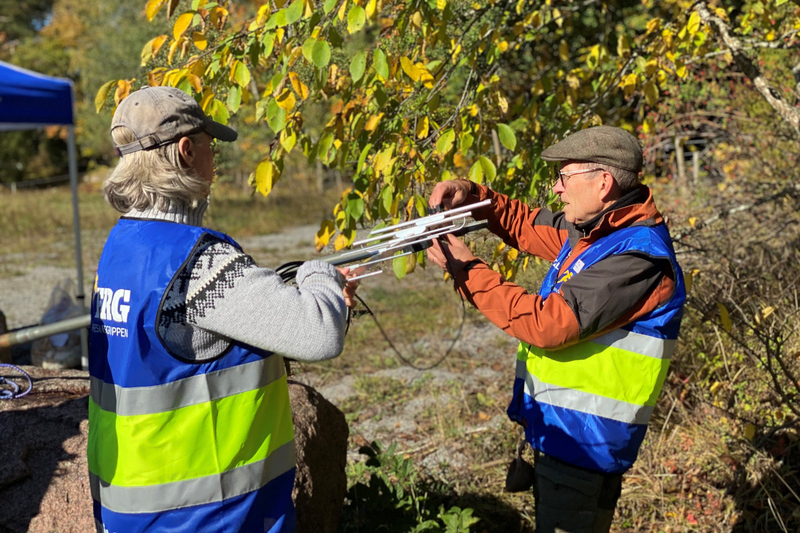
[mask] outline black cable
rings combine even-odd
[[[440,365],[452,351],[456,343],[461,337],[464,324],[466,320],[466,307],[464,299],[459,291],[462,310],[462,318],[455,336],[446,352],[432,365],[425,367],[420,367],[416,365],[402,355],[392,342],[378,320],[376,316],[359,295],[355,294],[356,298],[364,307],[373,320],[392,350],[399,359],[408,366],[417,370],[423,371],[432,369]],[[442,249],[447,263],[447,271],[452,275],[449,254]],[[348,330],[350,322],[350,316],[348,313]]]

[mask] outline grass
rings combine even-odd
[[[3,258],[0,262],[0,276],[11,276],[24,273],[31,264],[50,265],[68,268],[74,265],[74,237],[71,193],[69,187],[55,187],[46,189],[22,191],[12,194],[6,191],[0,192],[0,247],[3,251]],[[290,186],[279,187],[267,198],[242,189],[224,185],[214,187],[205,221],[208,226],[238,238],[274,232],[286,226],[288,221],[295,225],[319,223],[328,214],[339,193],[330,189],[320,194],[306,182],[299,180]],[[86,183],[80,186],[78,195],[84,270],[92,270],[98,260],[107,235],[120,216],[103,198],[100,184]],[[90,279],[92,275],[88,271],[85,278]]]

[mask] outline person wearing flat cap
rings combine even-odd
[[[292,532],[297,521],[291,497],[295,473],[295,443],[283,357],[307,361],[333,358],[342,351],[348,310],[356,289],[350,272],[316,260],[303,263],[296,275],[297,287],[285,285],[276,271],[258,267],[231,237],[201,226],[214,174],[213,142],[237,140],[237,132],[208,118],[193,98],[176,88],[157,87],[138,90],[121,102],[112,119],[111,134],[121,160],[103,187],[108,202],[123,214],[105,244],[97,270],[90,333],[90,378],[88,459],[97,530],[109,532],[169,531],[174,532]]]
[[[621,487],[622,475],[635,461],[663,383],[679,331],[685,294],[683,279],[663,217],[655,206],[651,190],[639,182],[643,153],[636,138],[622,129],[602,125],[575,132],[542,152],[541,158],[558,165],[553,189],[564,206],[557,213],[527,205],[467,180],[437,183],[428,203],[433,207],[451,208],[489,199],[492,205],[475,210],[474,217],[487,220],[489,229],[508,245],[552,263],[537,294],[530,293],[523,287],[507,281],[451,235],[428,250],[429,259],[452,274],[456,288],[493,323],[520,341],[509,417],[524,427],[525,439],[534,448],[535,470],[517,458],[510,469],[506,490],[527,490],[533,485],[537,532],[597,533],[609,531]]]

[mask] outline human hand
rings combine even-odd
[[[450,267],[456,270],[462,269],[463,265],[475,259],[476,258],[465,244],[453,235],[449,234],[438,239],[433,240],[431,247],[427,249],[427,258],[447,272]]]
[[[440,182],[436,185],[429,199],[429,206],[433,208],[443,206],[447,209],[451,209],[460,205],[466,201],[471,189],[471,182],[464,180],[451,180]]]
[[[343,294],[346,306],[349,308],[354,308],[357,302],[355,297],[356,293],[356,290],[360,283],[358,280],[352,281],[348,281],[352,278],[360,275],[364,273],[366,267],[361,267],[353,269],[347,267],[342,268],[337,268],[337,269],[347,281],[343,289]]]

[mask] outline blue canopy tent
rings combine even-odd
[[[74,126],[74,96],[72,80],[46,76],[0,61],[0,131],[34,129],[52,125],[66,125],[68,129],[68,144],[69,172],[72,195],[77,277],[77,295],[78,303],[85,308],[83,282],[82,260],[77,190],[77,165]],[[83,367],[87,367],[87,339],[86,330],[81,330]]]

